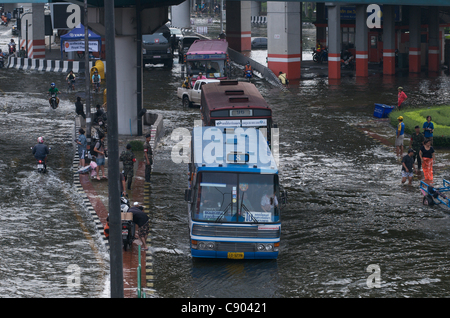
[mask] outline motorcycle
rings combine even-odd
[[[325,48],[323,48],[319,53],[314,47],[312,53],[313,57],[313,61],[318,63],[320,64],[323,62],[327,62],[328,60],[328,50]]]
[[[100,88],[100,82],[95,82],[94,85],[94,92],[97,92],[95,93],[99,92]]]
[[[68,85],[67,92],[68,92],[72,91],[70,90],[75,91],[75,85],[74,87],[75,79],[69,80],[71,79],[67,80]]]
[[[47,168],[44,160],[37,160],[36,158],[37,164],[37,171],[40,173],[45,173],[47,172]]]
[[[55,109],[58,107],[57,98],[56,100],[56,95],[55,93],[51,93],[51,99],[50,103],[52,108]]]
[[[121,223],[123,247],[126,252],[131,246],[135,238],[135,224],[132,219],[132,216],[130,221],[130,219],[122,219]],[[125,197],[121,197],[121,212],[126,214],[129,208],[129,200]]]
[[[16,51],[15,45],[9,44],[8,45],[8,49],[9,55],[13,55]]]

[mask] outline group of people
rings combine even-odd
[[[414,173],[420,174],[421,167],[423,169],[424,175],[424,179],[432,184],[433,178],[433,165],[435,161],[435,151],[433,147],[433,139],[434,125],[431,121],[431,116],[427,116],[427,121],[422,125],[423,133],[420,130],[419,125],[415,126],[415,131],[411,137],[408,152],[402,159],[402,183],[405,183],[407,179],[411,185]],[[397,117],[398,123],[396,134],[396,139],[395,144],[398,159],[403,155],[403,146],[405,125],[403,121],[403,116]],[[414,165],[417,160],[417,170]]]

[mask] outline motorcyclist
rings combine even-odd
[[[341,58],[341,62],[345,64],[345,65],[349,65],[349,64],[354,58],[353,54],[347,49],[342,53]]]
[[[49,153],[49,149],[44,143],[44,138],[42,137],[38,137],[37,142],[38,140],[38,144],[35,145],[32,150],[32,153],[36,159],[37,160],[44,160],[44,165],[46,165],[47,160],[47,156]]]
[[[102,119],[104,124],[106,119],[106,115],[104,111],[100,105],[101,104],[97,104],[96,107],[97,111],[96,111],[94,119],[94,123],[99,124],[99,119]]]
[[[15,44],[14,39],[11,39],[11,41],[8,45],[9,51],[10,54],[14,54],[16,51],[16,42]]]
[[[94,91],[96,89],[96,85],[97,83],[99,84],[101,83],[101,79],[100,75],[99,75],[97,70],[95,70],[91,80],[93,87]]]
[[[72,69],[69,73],[66,77],[66,82],[67,80],[68,84],[71,84],[73,90],[75,89],[74,85],[76,77],[75,76]]]
[[[6,26],[8,25],[8,21],[6,15],[2,15],[1,17],[2,23],[3,24]]]
[[[59,89],[57,88],[56,87],[55,83],[51,83],[51,86],[49,90],[48,91],[49,96],[50,94],[49,103],[51,107],[51,97],[52,99],[51,95],[54,93],[56,98],[56,102],[58,106],[59,104],[59,98],[57,96],[58,92],[59,94]]]

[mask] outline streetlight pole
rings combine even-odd
[[[86,132],[87,146],[87,150],[90,151],[91,139],[91,117],[90,94],[90,81],[89,58],[89,50],[88,27],[88,11],[87,0],[84,0],[84,20],[85,36],[84,40],[85,44],[85,81],[86,103]]]
[[[115,38],[114,0],[104,1],[105,16],[105,30],[106,50],[107,80],[108,124],[108,192],[109,196],[108,201],[109,209],[110,231],[110,262],[111,284],[111,298],[124,298],[123,273],[122,242],[120,204],[120,192],[119,157],[118,134],[117,94],[116,69]]]

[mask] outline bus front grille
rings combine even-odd
[[[248,238],[280,238],[280,229],[268,230],[258,230],[257,226],[244,227],[240,226],[213,226],[209,225],[193,224],[192,235],[202,236],[223,237]]]
[[[254,243],[245,243],[225,242],[216,242],[216,246],[215,250],[217,251],[238,252],[256,252],[256,244]]]

